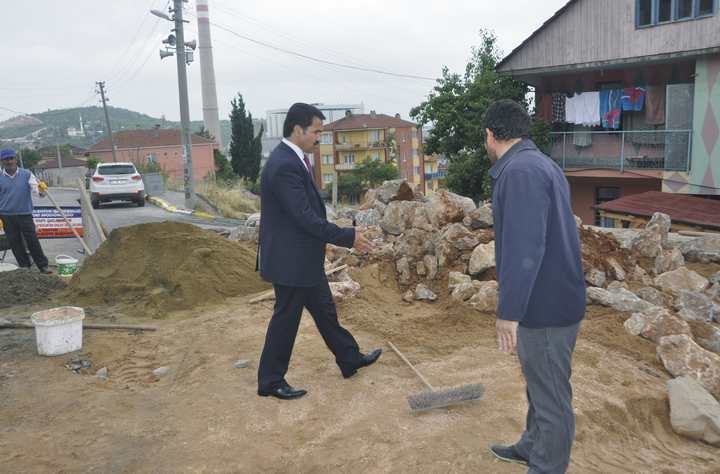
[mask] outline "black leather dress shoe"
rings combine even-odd
[[[491,452],[499,459],[508,462],[520,464],[525,465],[529,464],[528,460],[521,456],[515,448],[514,446],[494,445],[490,447]]]
[[[42,267],[40,268],[39,269],[40,273],[45,274],[52,274],[52,271],[47,267]]]
[[[301,397],[305,395],[308,391],[301,389],[295,389],[288,384],[284,384],[274,388],[267,391],[258,390],[258,395],[263,397],[272,396],[279,399],[283,400],[287,400],[296,399]]]
[[[369,353],[362,356],[360,363],[358,367],[342,372],[343,377],[347,379],[355,375],[358,369],[368,366],[376,362],[382,353],[382,349],[376,349]]]

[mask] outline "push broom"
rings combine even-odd
[[[420,379],[427,388],[428,391],[410,395],[407,397],[410,408],[412,412],[417,412],[429,410],[435,408],[441,408],[481,399],[484,392],[484,388],[482,384],[468,384],[441,390],[436,390],[428,381],[410,362],[389,340],[388,344],[391,348],[400,358]]]

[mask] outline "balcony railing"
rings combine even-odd
[[[356,168],[354,163],[341,163],[335,165],[335,170],[338,171],[350,171]]]
[[[580,132],[560,132],[551,134],[550,157],[564,169],[573,168],[599,168],[623,171],[627,169],[647,169],[673,171],[689,171],[692,141],[692,130],[659,130],[655,131]]]
[[[352,150],[365,149],[384,148],[388,147],[386,143],[378,141],[379,142],[372,142],[350,143],[345,143],[335,144],[335,148],[338,150]]]
[[[424,174],[425,180],[432,180],[443,179],[447,176],[445,171],[436,171],[438,172],[430,173],[426,173]]]

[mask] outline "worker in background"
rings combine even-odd
[[[47,186],[39,181],[29,170],[18,168],[15,150],[6,149],[0,151],[0,162],[2,169],[0,176],[0,219],[13,254],[19,267],[27,268],[31,267],[31,262],[28,256],[28,251],[41,273],[47,274],[52,273],[48,268],[48,260],[43,251],[38,238],[32,215],[33,210],[32,195],[43,196]]]
[[[570,203],[570,188],[562,170],[529,139],[531,120],[524,108],[512,100],[500,100],[489,107],[484,118],[488,156],[493,165],[489,172],[493,182],[492,196],[499,295],[496,327],[499,349],[507,353],[517,352],[526,384],[526,391],[529,405],[524,433],[514,445],[493,445],[490,450],[497,458],[527,465],[529,474],[563,474],[567,470],[575,434],[575,420],[572,407],[571,366],[573,353],[581,321],[584,317],[586,293],[581,257],[579,234]]]

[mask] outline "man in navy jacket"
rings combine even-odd
[[[526,430],[519,441],[511,446],[492,446],[491,450],[498,458],[529,465],[529,473],[536,474],[564,473],[568,467],[575,428],[575,422],[572,408],[571,361],[580,324],[585,312],[585,286],[578,229],[571,209],[569,185],[561,169],[529,140],[530,118],[521,105],[509,100],[503,100],[490,105],[485,116],[486,146],[490,160],[494,163],[489,173],[493,181],[493,205],[496,259],[499,288],[499,301],[497,309],[497,336],[500,350],[511,354],[516,347],[527,386],[528,409]]]
[[[276,299],[274,312],[268,328],[258,370],[258,395],[289,399],[302,397],[307,391],[291,387],[285,379],[303,308],[307,308],[327,346],[332,351],[343,376],[347,378],[355,374],[358,369],[373,364],[379,357],[382,350],[378,349],[368,354],[362,354],[353,336],[339,324],[335,306],[324,269],[326,243],[367,252],[371,246],[362,234],[351,228],[341,228],[327,221],[325,205],[314,182],[311,162],[304,153],[310,153],[318,141],[325,117],[315,106],[297,102],[289,110],[284,123],[283,140],[273,151],[261,174],[261,213],[258,252],[258,266],[262,278],[273,283]]]

